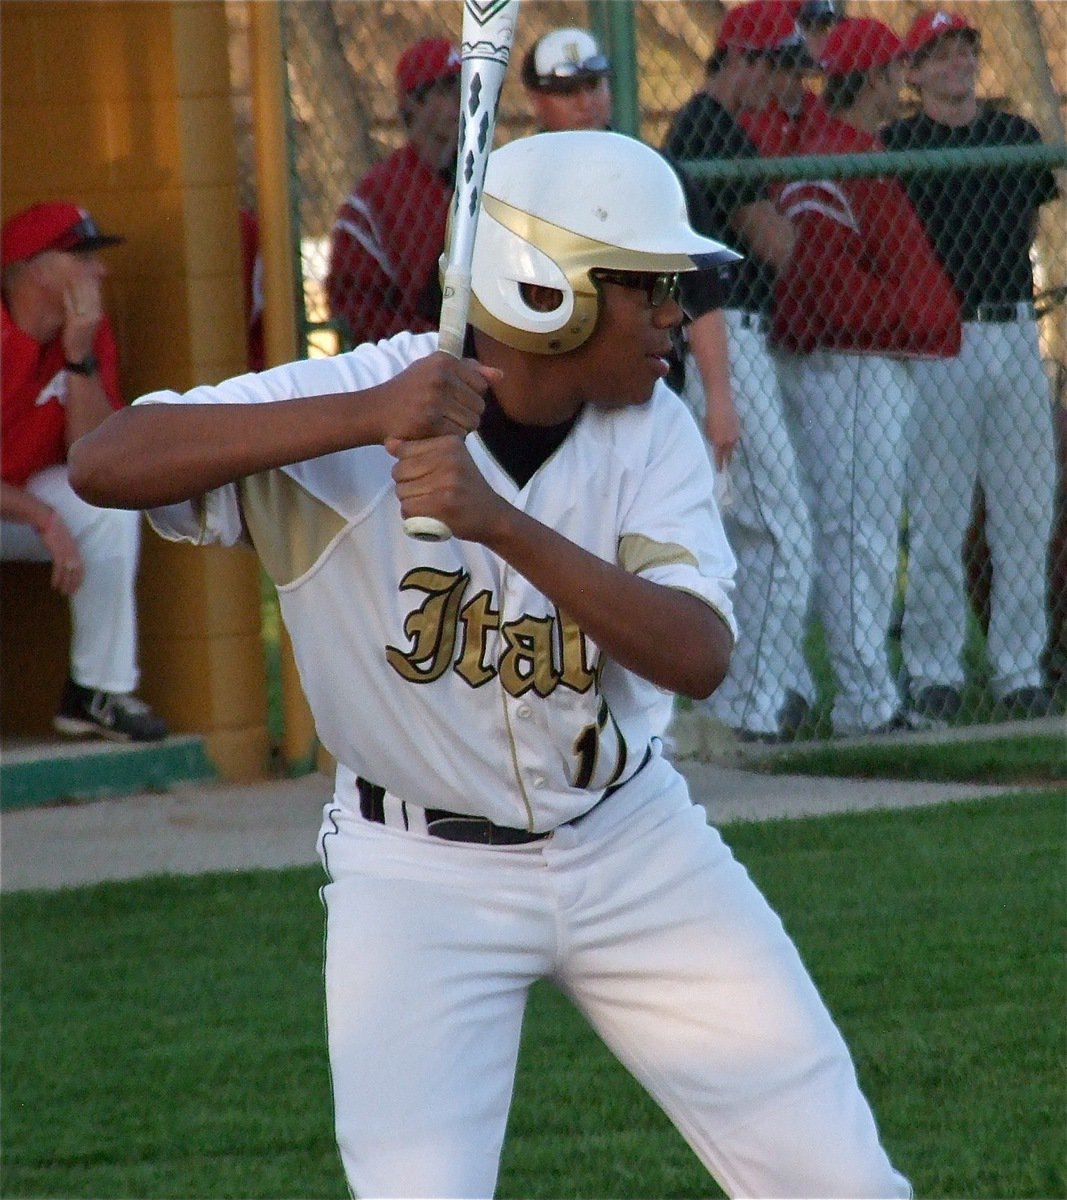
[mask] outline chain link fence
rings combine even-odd
[[[791,228],[796,247],[772,270],[743,270],[724,285],[732,400],[741,435],[719,477],[727,528],[739,560],[737,606],[742,635],[727,682],[710,711],[744,735],[764,739],[855,732],[903,723],[950,724],[1060,713],[1067,695],[1067,528],[1064,463],[1067,343],[1064,98],[1067,93],[1067,4],[953,2],[945,11],[978,32],[977,94],[993,116],[967,137],[943,137],[922,118],[917,74],[904,82],[902,120],[887,132],[888,156],[831,126],[798,147],[764,113],[741,120],[759,158],[724,147],[692,111],[723,16],[734,5],[705,0],[605,4],[525,0],[498,119],[497,144],[535,131],[517,69],[528,46],[551,29],[573,24],[594,30],[610,51],[633,44],[635,70],[616,70],[616,126],[672,153],[695,181],[694,219],[750,253],[768,209]],[[419,176],[391,203],[381,241],[404,246],[390,295],[356,272],[345,277],[336,248],[347,232],[359,240],[368,172],[409,140],[394,84],[394,67],[407,46],[425,37],[459,40],[460,0],[306,0],[283,7],[292,135],[292,205],[299,236],[303,292],[299,320],[308,354],[336,353],[354,341],[394,332],[384,308],[403,310],[403,326],[433,327],[444,205]],[[254,206],[243,6],[230,7],[236,113],[249,208]],[[689,354],[681,392],[709,436],[709,454],[730,440],[717,412],[708,414],[699,362]],[[848,17],[877,18],[902,36],[929,4],[849,0]],[[841,93],[821,95],[838,119],[851,115]]]

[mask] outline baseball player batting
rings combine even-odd
[[[845,1045],[782,926],[651,736],[644,695],[649,685],[704,698],[723,680],[735,632],[730,595],[734,564],[712,496],[712,472],[697,426],[665,380],[671,329],[681,321],[677,275],[722,264],[734,255],[690,228],[679,179],[656,151],[620,134],[587,131],[536,134],[491,153],[473,262],[470,323],[462,360],[436,350],[436,334],[402,334],[334,358],[307,360],[186,393],[151,393],[74,447],[75,486],[96,502],[151,509],[156,528],[170,539],[234,544],[247,532],[274,580],[322,743],[338,761],[335,794],[325,808],[318,845],[325,871],[327,1025],[338,1142],[348,1181],[358,1196],[490,1197],[495,1189],[527,996],[536,979],[553,979],[671,1118],[729,1195],[908,1196],[908,1184],[889,1164]],[[405,537],[399,517],[415,500],[455,534],[434,544]]]

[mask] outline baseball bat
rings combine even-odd
[[[464,0],[461,45],[461,99],[455,192],[453,198],[451,237],[442,286],[443,299],[439,323],[439,348],[456,358],[462,357],[471,289],[471,275],[475,238],[488,156],[491,149],[499,101],[514,38],[519,0]],[[448,540],[452,535],[446,524],[433,517],[413,517],[403,520],[404,532],[414,538],[430,541]]]

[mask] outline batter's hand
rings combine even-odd
[[[478,427],[484,407],[484,396],[492,384],[501,378],[501,372],[470,359],[460,359],[438,351],[410,365],[388,385],[388,401],[383,414],[383,444],[449,436],[464,436]]]
[[[457,538],[482,542],[507,503],[489,486],[468,452],[463,438],[457,434],[414,441],[388,440],[386,447],[397,459],[392,472],[403,517],[427,516],[442,520]]]
[[[62,519],[54,511],[39,535],[52,559],[51,586],[63,596],[68,597],[78,590],[84,578],[84,562],[76,542]]]

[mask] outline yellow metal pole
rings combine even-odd
[[[281,7],[277,0],[250,0],[249,8],[252,105],[260,244],[263,263],[265,356],[268,366],[291,361],[297,357],[296,300],[292,256],[294,243],[289,195],[288,158]],[[280,752],[291,770],[310,769],[315,763],[316,741],[314,723],[299,681],[291,645],[283,626],[281,634],[281,677],[284,730]]]

